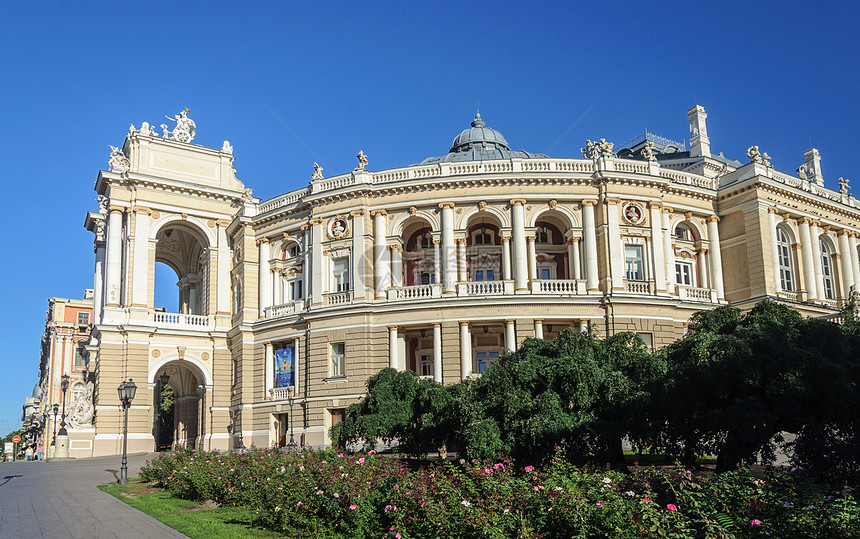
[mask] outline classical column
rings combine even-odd
[[[146,307],[148,303],[149,277],[149,241],[150,219],[151,209],[137,206],[133,208],[135,222],[133,244],[132,292],[131,305],[139,307]]]
[[[570,279],[578,280],[581,279],[580,245],[581,238],[575,237],[568,240],[568,250],[569,272],[568,274]]]
[[[399,365],[398,350],[399,346],[398,339],[398,326],[388,326],[389,334],[389,368],[398,369]]]
[[[376,299],[385,299],[390,282],[390,264],[388,259],[387,240],[387,226],[386,222],[387,214],[386,210],[376,210],[370,213],[374,219],[374,245],[375,261],[374,259]]]
[[[101,315],[104,302],[105,257],[105,252],[104,221],[100,220],[96,222],[95,229],[96,238],[94,244],[95,257],[94,280],[93,315],[92,324],[99,324],[101,321]]]
[[[850,242],[851,232],[845,229],[841,229],[837,234],[839,241],[839,249],[841,257],[842,266],[841,270],[843,279],[843,296],[848,299],[850,289],[855,284]]]
[[[272,343],[264,343],[265,351],[265,382],[263,399],[267,399],[270,394],[270,390],[274,388],[274,356]]]
[[[301,371],[300,354],[299,355],[300,347],[300,340],[297,336],[294,340],[294,374],[293,383],[294,393],[300,393],[301,389],[300,381],[302,373]]]
[[[649,203],[650,215],[650,224],[651,234],[650,239],[651,263],[653,270],[653,279],[657,292],[664,292],[666,288],[666,269],[664,253],[664,238],[662,232],[662,203],[653,201]]]
[[[817,287],[817,283],[815,279],[815,267],[810,230],[810,218],[803,217],[797,220],[800,226],[803,270],[807,294],[807,301],[814,301],[819,299]]]
[[[441,323],[433,323],[433,364],[434,380],[439,383],[442,383],[443,379],[442,370],[442,352],[441,329]]]
[[[511,280],[511,238],[506,236],[502,236],[502,271],[503,275],[502,276],[503,280]]]
[[[350,212],[352,219],[352,265],[351,278],[353,290],[353,301],[361,301],[365,300],[366,291],[365,276],[367,265],[364,238],[365,231],[364,210],[359,209]]]
[[[817,222],[811,220],[810,225],[810,245],[813,251],[812,256],[814,264],[814,273],[816,286],[819,292],[819,299],[825,299],[826,295],[824,287],[823,278],[822,257],[820,243],[820,233]],[[834,267],[831,262],[831,277],[835,277]]]
[[[110,207],[108,221],[107,258],[106,301],[106,306],[119,307],[121,299],[120,295],[121,287],[122,261],[122,233],[123,221],[122,208],[116,207]]]
[[[534,280],[538,278],[537,273],[536,259],[535,240],[535,236],[529,236],[526,238],[527,242],[528,264],[528,272],[530,280]]]
[[[855,287],[860,287],[860,253],[858,253],[858,246],[857,239],[858,235],[856,232],[852,232],[849,237],[850,255],[852,263],[853,275]]]
[[[310,265],[310,256],[309,252],[310,238],[310,230],[307,224],[303,224],[301,228],[303,235],[302,253],[303,253],[303,281],[302,285],[303,303],[307,302],[310,295],[310,273],[307,269]]]
[[[534,319],[534,323],[535,337],[538,339],[543,339],[543,320],[541,319]]]
[[[716,289],[718,300],[725,300],[724,286],[722,270],[721,253],[718,225],[720,218],[714,215],[708,217],[708,227],[711,268],[712,288]]]
[[[273,275],[270,266],[270,252],[271,246],[267,238],[262,238],[258,240],[259,250],[259,317],[265,317],[265,309],[272,306],[273,290]]]
[[[665,274],[667,290],[670,293],[675,293],[676,277],[675,270],[674,249],[672,245],[671,216],[672,209],[664,206],[661,210],[661,225],[663,236],[663,250],[665,265]]]
[[[514,199],[510,201],[512,214],[512,233],[514,270],[515,290],[527,290],[528,268],[526,242],[524,224],[525,221],[524,214],[525,199]]]
[[[445,293],[456,293],[456,255],[454,239],[454,229],[453,216],[454,204],[450,202],[444,202],[439,204],[441,212],[442,235],[441,233],[442,271],[443,289]]]
[[[774,274],[774,287],[776,291],[782,291],[779,257],[777,240],[776,217],[778,210],[774,207],[768,207],[768,222],[771,250],[772,263]]]
[[[583,254],[585,261],[585,267],[586,287],[588,291],[597,291],[599,286],[598,279],[598,260],[595,225],[595,215],[594,208],[597,203],[595,200],[582,200],[582,206],[583,238]]]
[[[434,283],[441,283],[441,270],[440,247],[440,241],[437,239],[433,239],[434,251]]]
[[[460,335],[461,367],[461,379],[466,379],[470,374],[472,370],[471,343],[471,336],[469,326],[469,322],[461,321],[460,324]]]
[[[467,279],[466,273],[467,269],[466,258],[466,239],[456,239],[457,249],[457,278],[458,282],[465,282]]]
[[[697,265],[699,284],[698,282],[700,288],[713,288],[709,285],[708,278],[708,274],[707,270],[708,264],[708,254],[709,250],[706,248],[700,248],[697,253]]]
[[[391,265],[391,276],[392,286],[397,287],[403,286],[403,273],[402,250],[401,245],[391,245],[389,246]]]
[[[515,320],[509,319],[505,321],[505,348],[510,351],[516,351],[515,325]]]
[[[324,284],[323,257],[322,243],[323,229],[321,218],[310,218],[312,247],[311,252],[311,272],[310,276],[311,298],[311,305],[317,305],[322,304],[322,292]]]
[[[609,280],[611,284],[611,289],[620,290],[624,290],[624,283],[626,276],[625,268],[624,247],[621,236],[620,227],[620,199],[611,197],[605,197],[608,227],[607,232],[607,241],[609,249],[609,265],[610,271]]]

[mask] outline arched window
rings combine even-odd
[[[830,250],[826,242],[820,241],[821,262],[822,274],[823,290],[825,299],[834,299],[833,270],[832,271],[831,255]]]
[[[789,240],[785,231],[778,227],[776,232],[777,238],[777,249],[779,269],[779,283],[782,290],[790,292],[794,290],[791,257],[791,249]]]
[[[675,239],[680,241],[691,242],[695,241],[695,237],[690,226],[683,222],[677,224],[674,235]]]

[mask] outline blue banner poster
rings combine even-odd
[[[294,375],[294,348],[286,348],[274,351],[275,357],[275,387],[289,387],[293,385]]]

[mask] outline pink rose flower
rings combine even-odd
[[[666,508],[668,509],[666,510],[673,511],[671,512],[677,511],[677,507],[673,504],[667,504]]]

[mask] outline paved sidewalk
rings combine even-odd
[[[134,509],[117,499],[99,490],[95,485],[118,481],[121,457],[100,457],[59,462],[28,462],[0,463],[0,539],[60,538],[122,538],[137,539],[186,537],[151,517]],[[147,458],[153,458],[154,454],[129,455],[129,477],[135,477]]]

